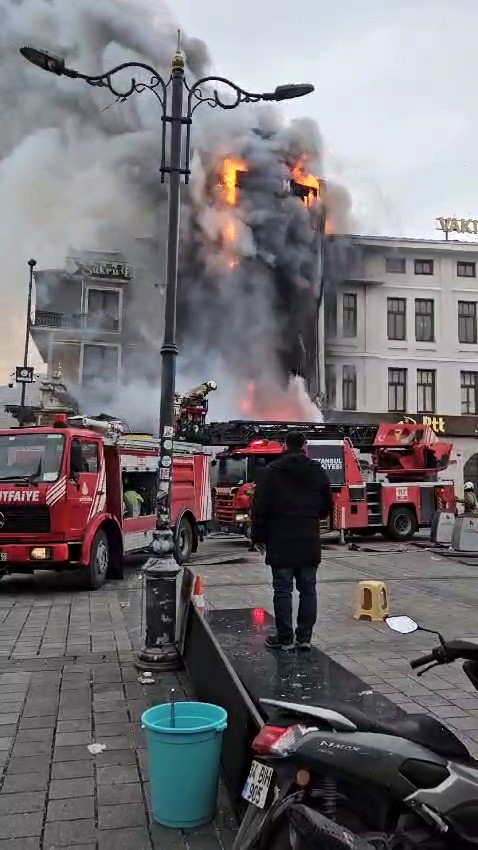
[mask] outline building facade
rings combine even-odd
[[[156,341],[162,334],[162,322],[164,311],[164,287],[150,276],[151,258],[147,256],[149,245],[143,245],[143,255],[134,268],[121,254],[114,252],[72,252],[66,260],[65,269],[40,270],[35,273],[36,298],[31,335],[45,364],[48,376],[60,372],[69,387],[86,387],[103,383],[111,386],[128,381],[138,374],[146,381],[151,375],[158,378],[159,346]]]
[[[345,279],[335,289],[332,305],[328,305],[325,350],[327,407],[343,419],[353,419],[364,415],[375,418],[401,418],[404,414],[429,422],[438,434],[451,437],[455,445],[453,474],[458,485],[463,484],[463,477],[473,479],[478,487],[478,461],[476,436],[478,432],[478,243],[446,240],[441,241],[371,237],[353,237],[352,265]]]

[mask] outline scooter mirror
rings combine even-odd
[[[407,616],[393,616],[385,618],[385,621],[388,627],[397,632],[404,634],[408,634],[414,632],[419,628],[417,623],[414,620]]]

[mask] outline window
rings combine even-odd
[[[76,463],[81,463],[81,473],[98,473],[99,469],[99,461],[98,444],[95,442],[89,442],[78,440],[74,440],[72,444],[71,454],[75,461],[76,470],[80,471]]]
[[[342,406],[344,410],[356,410],[357,404],[357,389],[356,368],[353,366],[343,366],[342,381]]]
[[[31,434],[6,432],[0,436],[0,481],[4,482],[16,480],[19,484],[24,479],[32,481],[30,486],[39,482],[52,482],[57,481],[61,473],[65,441],[64,437],[61,433],[39,434]]]
[[[477,344],[477,302],[473,301],[458,301],[458,332],[459,342],[465,344]]]
[[[95,380],[106,381],[115,383],[118,378],[118,349],[116,346],[84,345],[82,380],[84,384],[90,383]]]
[[[425,414],[431,413],[435,413],[436,397],[436,370],[417,370],[417,412]]]
[[[415,299],[415,332],[416,340],[422,342],[434,342],[434,301],[431,299]]]
[[[387,298],[387,332],[389,340],[406,340],[406,299],[402,298]]]
[[[399,369],[389,368],[388,373],[388,411],[405,412],[407,408],[407,369]]]
[[[119,312],[120,294],[118,291],[110,289],[100,289],[88,288],[87,293],[87,307],[88,325],[116,332],[119,328]]]
[[[461,379],[461,414],[478,414],[478,372],[463,371],[460,373]]]
[[[326,365],[326,372],[325,376],[326,382],[326,405],[331,408],[335,408],[336,404],[336,373],[335,366],[331,365]]]
[[[393,274],[405,274],[406,270],[406,259],[399,257],[385,257],[385,263],[386,273]]]
[[[434,275],[434,264],[433,260],[429,260],[417,259],[414,263],[414,267],[415,275]]]
[[[476,262],[457,262],[457,276],[461,277],[474,278],[476,277]]]
[[[357,296],[354,294],[343,294],[343,337],[356,337],[357,333]]]

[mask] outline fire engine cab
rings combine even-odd
[[[430,526],[435,510],[455,510],[455,496],[453,483],[438,478],[448,466],[453,444],[439,440],[429,426],[412,422],[388,423],[372,426],[357,426],[305,423],[230,422],[212,424],[204,428],[204,439],[214,445],[228,445],[227,449],[217,455],[213,491],[214,520],[224,529],[249,534],[251,509],[255,486],[267,464],[283,452],[287,430],[301,430],[306,438],[308,456],[319,462],[328,474],[333,493],[333,511],[323,525],[323,530],[355,533],[366,536],[379,532],[395,540],[408,540],[420,528]]]
[[[50,427],[27,427],[0,431],[0,568],[4,573],[31,572],[36,569],[83,569],[87,586],[94,589],[102,585],[106,577],[122,578],[124,555],[148,549],[156,524],[156,483],[159,443],[152,436],[124,434],[120,423],[77,417],[69,418],[61,413]],[[211,517],[210,468],[210,450],[194,443],[179,442],[175,443],[173,465],[173,499],[172,508],[177,560],[184,564],[196,548]]]

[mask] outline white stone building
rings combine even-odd
[[[340,412],[341,418],[352,420],[364,414],[376,421],[383,415],[400,418],[405,413],[422,421],[427,416],[436,432],[453,440],[455,447],[455,462],[451,470],[458,486],[463,485],[463,477],[473,479],[478,487],[478,359],[478,242],[425,240],[353,236],[353,267],[336,290],[336,299],[332,310],[328,311],[325,358],[328,406]]]

